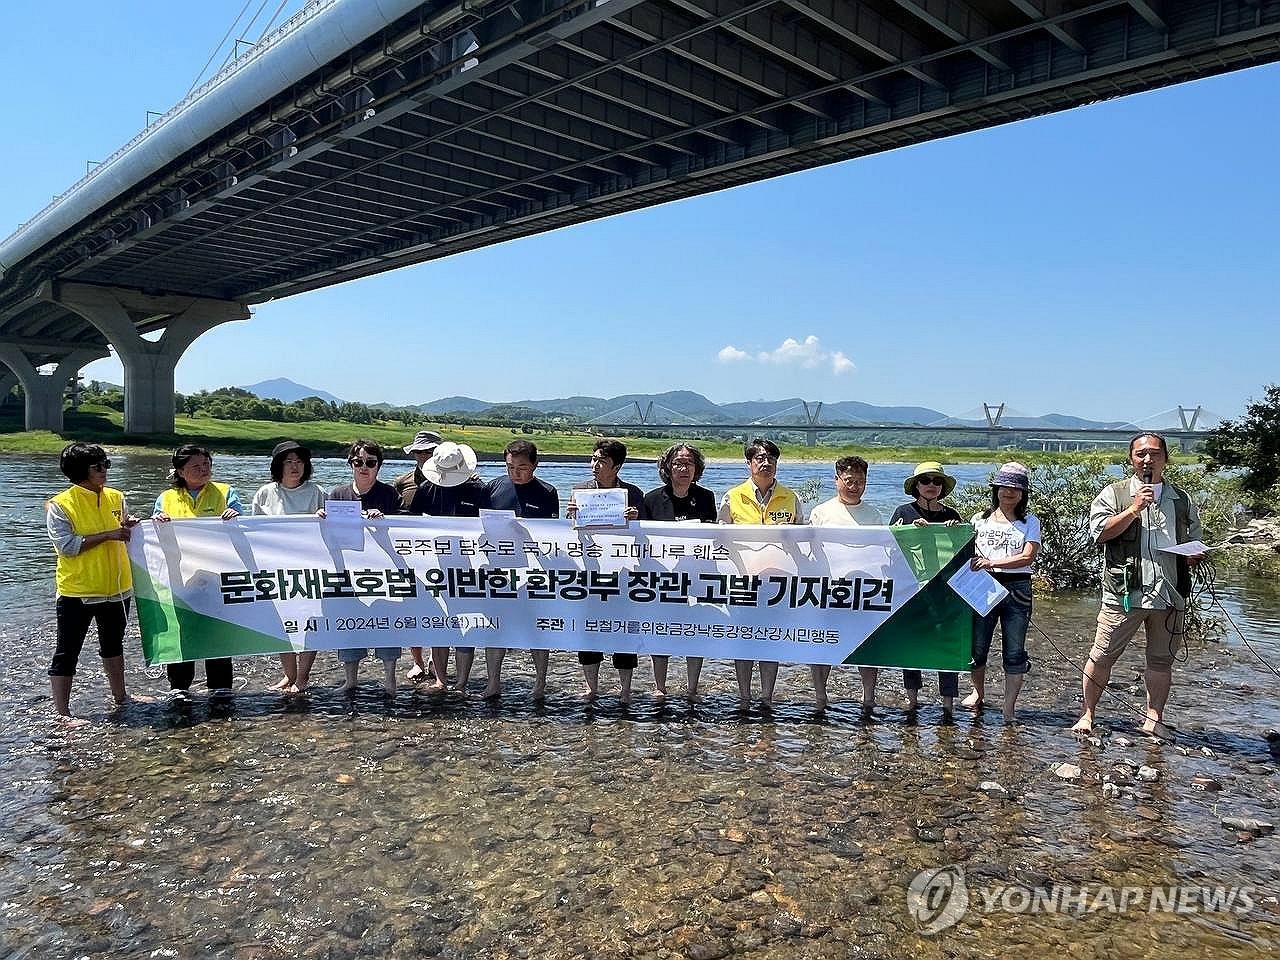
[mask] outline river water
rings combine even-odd
[[[651,697],[647,663],[637,673],[637,702],[622,708],[607,664],[598,703],[583,702],[575,657],[554,654],[547,704],[531,706],[526,655],[509,656],[506,694],[496,706],[452,696],[438,700],[408,686],[388,705],[372,677],[353,700],[317,694],[289,701],[264,689],[275,676],[274,657],[236,661],[238,694],[231,705],[143,703],[110,713],[92,641],[82,658],[73,704],[95,722],[72,732],[51,723],[46,671],[52,648],[52,552],[43,534],[40,502],[63,486],[51,457],[0,461],[3,626],[0,630],[0,820],[0,958],[690,957],[1255,957],[1280,953],[1280,838],[1223,825],[1233,815],[1275,824],[1280,813],[1280,742],[1265,735],[1280,726],[1277,684],[1234,635],[1194,646],[1177,670],[1169,717],[1180,729],[1174,745],[1139,736],[1131,707],[1141,702],[1139,649],[1118,665],[1098,743],[1065,733],[1079,706],[1078,661],[1087,653],[1097,601],[1080,595],[1037,598],[1036,621],[1050,638],[1031,636],[1032,669],[1012,728],[991,714],[945,722],[927,688],[918,718],[902,711],[898,676],[882,675],[876,717],[860,719],[856,673],[835,670],[827,715],[813,715],[806,668],[783,667],[774,714],[738,714],[731,665],[707,662],[702,701],[687,704],[677,660],[666,704]],[[1236,573],[1219,586],[1220,599],[1263,656],[1280,663],[1280,590],[1267,579]],[[955,864],[965,871],[970,907],[953,926],[927,937],[908,910],[905,891],[919,871]],[[1151,912],[1145,899],[1118,913],[1119,887],[1151,887],[1247,887],[1244,912]],[[117,455],[110,479],[142,514],[163,485],[164,462]],[[218,457],[214,474],[250,495],[266,474],[266,458]],[[868,499],[885,509],[899,502],[906,466],[873,466]],[[131,630],[128,683],[135,693],[163,693],[160,671],[146,672]],[[1082,891],[1089,910],[1079,917],[1043,909],[1050,896]],[[711,466],[703,482],[720,493],[743,475],[739,465]],[[565,492],[586,466],[545,466],[539,473]],[[345,480],[343,464],[319,460],[315,478],[324,485]],[[323,653],[313,678],[318,688],[339,678],[332,656]],[[782,467],[784,483],[824,477],[825,467]],[[637,463],[623,472],[647,489],[653,466]],[[1040,910],[1017,912],[1025,888],[1042,895]],[[961,479],[982,480],[988,467],[959,466]],[[1080,767],[1079,780],[1055,775],[1062,763]]]

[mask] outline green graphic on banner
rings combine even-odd
[[[229,621],[205,615],[174,599],[170,590],[155,583],[145,567],[131,562],[139,626],[143,641],[144,658],[149,665],[197,659],[207,659],[252,654],[290,652],[293,648],[288,642]]]
[[[973,527],[962,524],[950,528],[903,526],[890,528],[904,556],[921,583],[921,590],[896,611],[845,659],[848,664],[894,667],[910,663],[912,669],[967,671],[971,658],[974,610],[948,585],[948,579],[970,561],[972,554]]]

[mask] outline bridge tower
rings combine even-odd
[[[989,449],[997,449],[1000,443],[1001,435],[997,431],[1007,405],[1003,402],[997,405],[988,404],[984,402],[982,406],[985,418],[990,429],[986,432],[986,436]]]
[[[817,446],[818,426],[824,402],[818,401],[812,409],[808,402],[802,400],[807,427],[805,431],[806,447],[813,447]]]

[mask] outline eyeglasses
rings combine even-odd
[[[371,469],[379,466],[379,460],[372,458],[361,459],[359,458],[354,458],[347,461],[354,467],[361,467]]]
[[[772,463],[778,463],[778,457],[766,454],[761,454],[751,458],[751,462],[759,464]]]
[[[671,462],[671,467],[674,469],[694,469],[696,466],[695,461],[688,459],[676,459]]]
[[[929,475],[931,476],[923,476],[919,478],[919,483],[923,485],[945,485],[945,477],[937,476]]]
[[[110,469],[112,464],[110,459],[104,459],[104,460],[89,465],[88,469],[98,471],[105,472]]]

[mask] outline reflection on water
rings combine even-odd
[[[52,647],[49,548],[38,528],[39,500],[58,488],[52,475],[5,463],[8,622],[0,631],[0,760],[8,777],[0,790],[0,955],[23,957],[688,957],[1274,956],[1280,941],[1280,839],[1228,830],[1220,818],[1235,815],[1278,822],[1277,753],[1264,734],[1280,725],[1275,682],[1234,639],[1196,647],[1178,671],[1170,715],[1182,732],[1174,746],[1140,738],[1123,704],[1141,702],[1139,650],[1123,659],[1104,709],[1113,728],[1097,745],[1064,734],[1078,704],[1078,674],[1062,659],[1086,652],[1095,608],[1090,597],[1037,600],[1037,620],[1062,651],[1034,635],[1021,724],[1007,729],[994,714],[945,724],[933,704],[913,720],[900,711],[897,675],[883,675],[877,719],[859,720],[856,673],[835,670],[832,708],[823,719],[811,714],[806,669],[784,666],[774,715],[738,715],[731,665],[708,662],[700,704],[641,696],[629,710],[618,704],[611,668],[602,670],[606,696],[593,706],[576,698],[582,682],[572,654],[554,655],[548,705],[530,706],[527,654],[511,654],[507,694],[498,706],[407,689],[387,705],[371,672],[354,701],[318,694],[291,703],[263,690],[276,673],[273,659],[236,661],[238,696],[230,706],[141,704],[110,715],[96,655],[88,644],[74,696],[94,725],[66,734],[48,720],[46,664]],[[1246,915],[982,914],[980,897],[956,927],[922,938],[906,908],[903,891],[918,871],[951,863],[965,866],[970,888],[1016,883],[1047,889],[1080,883],[1252,885],[1256,907]],[[1223,598],[1264,654],[1280,660],[1280,595],[1269,581],[1236,577]],[[152,460],[144,474],[116,478],[139,504],[154,497],[161,472]],[[218,475],[252,489],[266,462],[222,459]],[[143,670],[131,636],[130,688],[159,694],[165,683]],[[321,654],[317,685],[340,679],[334,657]],[[1063,761],[1082,768],[1078,782],[1054,776]],[[892,504],[905,467],[878,494]],[[681,664],[674,662],[671,690],[683,690]],[[648,690],[650,674],[642,662],[636,690]]]

